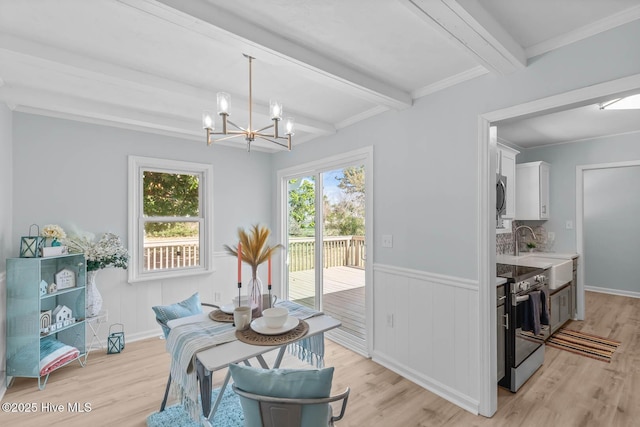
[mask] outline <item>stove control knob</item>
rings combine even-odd
[[[523,281],[519,283],[518,286],[519,291],[525,291],[529,289],[530,287],[530,283],[527,281]]]
[[[535,281],[535,283],[541,283],[539,284],[545,283],[546,279],[547,278],[543,275],[536,275],[534,279]]]

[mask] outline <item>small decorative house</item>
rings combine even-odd
[[[40,296],[46,295],[48,291],[48,285],[46,281],[42,280],[40,283]]]
[[[58,305],[53,311],[52,313],[53,319],[56,323],[62,323],[66,320],[70,320],[72,317],[72,313],[71,309],[66,306],[62,305]]]
[[[48,333],[51,325],[51,318],[52,314],[51,310],[42,310],[40,316],[40,329],[41,333]]]
[[[58,290],[61,290],[74,287],[76,286],[76,276],[74,272],[68,268],[64,268],[55,274],[55,281]]]

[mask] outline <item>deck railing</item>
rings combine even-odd
[[[200,252],[198,239],[162,240],[144,243],[144,270],[151,270],[175,268],[195,266],[199,265]],[[340,266],[347,266],[359,268],[365,268],[365,236],[328,236],[323,239],[323,255],[325,268]],[[315,240],[311,238],[289,238],[289,272],[313,269],[315,265]]]
[[[324,268],[340,266],[347,266],[359,268],[364,268],[365,264],[365,241],[364,236],[328,236],[323,239],[323,250]],[[313,269],[315,266],[315,238],[289,238],[289,272]]]
[[[144,270],[151,270],[177,268],[195,266],[199,265],[199,258],[200,254],[199,247],[199,242],[197,238],[193,239],[180,239],[162,240],[151,242],[145,242],[144,247]]]

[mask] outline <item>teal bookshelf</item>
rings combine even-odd
[[[10,258],[6,260],[7,272],[7,332],[6,336],[7,388],[11,385],[15,377],[37,378],[39,390],[44,390],[51,372],[77,360],[83,367],[83,358],[86,353],[85,308],[86,262],[82,253],[38,258]],[[60,345],[59,343],[77,348],[80,354],[70,360],[66,360],[44,375],[41,375],[42,347]],[[50,285],[58,282],[65,289],[51,290]],[[40,318],[42,312],[51,314],[50,320]],[[42,281],[46,282],[46,293],[42,294],[41,285]],[[64,308],[58,311],[58,320],[53,313],[59,306]]]

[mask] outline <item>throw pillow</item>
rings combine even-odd
[[[274,397],[295,398],[324,398],[330,396],[334,368],[314,369],[263,369],[234,364],[230,364],[229,369],[235,385],[242,390],[247,392]],[[332,414],[330,404],[317,404],[303,407],[302,414],[302,425],[306,427],[326,427]],[[241,397],[241,402],[245,418],[245,427],[251,427],[262,426],[259,407],[257,401]]]
[[[199,295],[197,292],[185,300],[177,303],[165,306],[154,306],[152,308],[155,313],[156,317],[161,324],[165,338],[168,336],[170,330],[166,325],[168,321],[201,313],[202,311]]]

